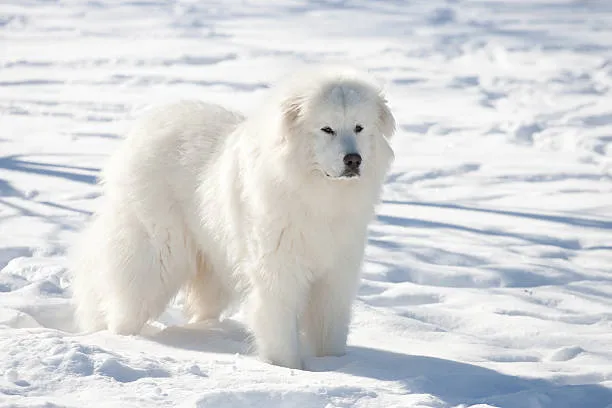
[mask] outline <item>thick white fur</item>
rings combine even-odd
[[[73,251],[74,293],[77,304],[77,319],[84,330],[108,329],[119,334],[137,334],[148,320],[157,317],[182,287],[186,292],[186,310],[193,321],[217,318],[235,302],[245,306],[260,356],[271,363],[294,368],[302,368],[302,358],[310,351],[319,356],[344,354],[352,304],[358,284],[368,224],[372,217],[383,179],[393,156],[387,140],[396,126],[378,85],[366,75],[347,68],[321,68],[296,74],[273,92],[258,113],[247,119],[218,106],[195,102],[185,102],[156,109],[139,121],[103,173],[104,202]],[[359,153],[363,159],[360,177],[341,178],[344,154]],[[335,136],[319,130],[326,125],[334,129]],[[356,134],[356,123],[364,129]]]

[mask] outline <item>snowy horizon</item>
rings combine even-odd
[[[612,408],[612,2],[544,0],[331,1],[59,0],[10,0],[0,4],[0,402],[1,407],[249,407]],[[249,114],[278,79],[305,63],[348,63],[371,72],[383,82],[399,128],[392,141],[395,156],[369,236],[361,286],[355,305],[347,356],[309,359],[306,372],[271,366],[252,355],[247,331],[237,315],[217,324],[188,325],[181,313],[181,296],[142,335],[122,337],[106,332],[79,334],[73,322],[66,254],[74,238],[100,203],[99,173],[133,121],[146,107],[188,98],[214,102]]]

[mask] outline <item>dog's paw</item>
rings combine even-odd
[[[282,367],[293,369],[304,370],[304,364],[301,358],[292,356],[291,357],[287,356],[283,357],[277,355],[275,356],[262,356],[261,359],[266,362],[270,364]]]

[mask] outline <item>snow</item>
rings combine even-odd
[[[0,327],[0,405],[18,407],[386,407],[612,408],[612,96],[612,3],[604,1],[370,1],[238,1],[12,0],[0,4]],[[145,106],[194,97],[250,112],[276,79],[302,62],[350,62],[373,72],[387,84],[389,100],[400,126],[393,142],[396,156],[370,236],[347,356],[309,359],[307,372],[266,365],[253,357],[250,336],[237,316],[217,324],[187,325],[180,312],[181,297],[142,336],[124,337],[104,333],[78,334],[71,317],[70,278],[66,265],[66,250],[97,204],[100,191],[94,181],[108,156],[117,146],[130,122]]]

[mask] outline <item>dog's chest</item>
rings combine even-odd
[[[366,224],[355,221],[326,219],[320,220],[312,216],[299,219],[293,218],[291,222],[286,224],[285,228],[278,230],[276,251],[284,251],[289,256],[294,258],[299,264],[308,269],[315,275],[328,272],[336,269],[349,259],[361,258],[364,249]]]

